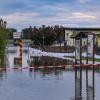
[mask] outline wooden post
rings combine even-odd
[[[22,65],[22,40],[19,44],[20,48],[19,50],[20,54],[20,57],[19,64]]]
[[[82,36],[80,36],[80,64],[82,64]]]
[[[77,64],[76,53],[76,38],[75,41],[75,64]]]
[[[87,42],[86,53],[87,57],[86,60],[86,64],[88,64],[88,35],[87,37]]]
[[[93,56],[92,61],[93,59],[93,65],[95,61],[95,34],[93,32]]]

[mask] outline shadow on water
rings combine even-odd
[[[43,56],[39,57],[35,56],[37,57],[31,57],[30,67],[31,66],[52,66],[56,65],[54,66],[61,65],[68,65],[69,63],[69,65],[73,64],[73,61],[59,58],[51,57]]]

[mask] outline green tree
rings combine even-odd
[[[63,27],[59,26],[60,25],[52,26],[48,26],[42,25],[42,26],[38,28],[35,26],[33,27],[35,28],[29,27],[31,28],[26,28],[22,30],[23,36],[25,39],[29,38],[27,39],[32,39],[34,44],[37,45],[51,45],[56,41],[60,41],[60,44],[64,39],[64,34]]]
[[[5,49],[7,44],[8,34],[9,36],[9,31],[7,29],[0,27],[0,67],[3,67],[5,63]]]
[[[9,28],[7,29],[9,32],[9,36],[8,34],[9,39],[13,39],[13,32],[17,32],[17,29],[13,28]]]

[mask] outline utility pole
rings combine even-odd
[[[22,41],[21,39],[19,44],[20,48],[20,50],[19,48],[20,53],[20,57],[19,60],[20,58],[19,63],[22,67],[22,44],[23,46]]]
[[[43,39],[43,51],[44,49],[44,36],[42,37]]]

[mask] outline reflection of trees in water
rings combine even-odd
[[[36,69],[38,68],[32,69],[30,67],[29,72],[31,77],[34,75],[35,80],[38,75],[45,79],[46,78],[50,77],[48,78],[52,77],[53,79],[55,76],[55,80],[56,78],[58,80],[63,78],[63,72],[66,70],[62,69],[46,69],[48,68],[42,69]]]
[[[68,60],[64,59],[56,58],[52,57],[48,57],[43,56],[39,57],[32,57],[31,64],[30,66],[47,66],[45,65],[49,66],[60,65],[69,64],[73,64],[73,61]]]
[[[3,78],[8,76],[7,75],[6,69],[2,71],[0,71],[0,79],[5,79]]]

